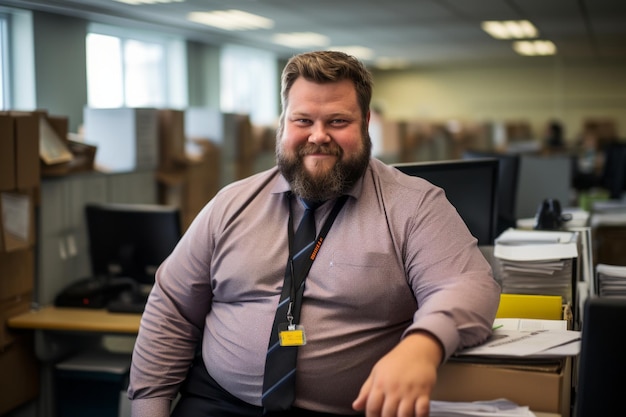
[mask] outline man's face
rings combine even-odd
[[[324,200],[337,197],[351,187],[363,173],[369,161],[371,145],[366,128],[368,120],[364,121],[358,103],[354,84],[349,80],[321,84],[298,78],[292,86],[284,116],[284,127],[277,145],[277,154],[278,164],[283,174],[291,184],[293,192],[304,198],[315,200]]]

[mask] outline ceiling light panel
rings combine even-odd
[[[264,29],[270,29],[274,27],[274,21],[270,19],[235,9],[225,10],[207,12],[192,12],[188,14],[188,20],[198,23],[230,31],[238,31]]]
[[[550,41],[544,40],[537,40],[535,41],[517,41],[513,43],[513,48],[518,54],[528,56],[539,56],[556,55],[557,49],[554,43]]]
[[[537,28],[530,22],[526,20],[521,20],[519,21],[484,21],[481,25],[482,29],[496,39],[519,39],[536,38],[539,34]]]

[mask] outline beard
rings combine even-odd
[[[278,141],[276,148],[276,157],[279,170],[289,183],[294,194],[303,199],[315,201],[324,201],[336,198],[346,193],[358,180],[364,173],[369,163],[371,148],[371,141],[366,131],[363,137],[363,145],[360,151],[349,158],[344,160],[344,151],[333,142],[321,146],[308,142],[296,149],[295,156],[286,153],[282,145],[282,141]],[[330,171],[315,176],[310,174],[305,168],[303,162],[303,156],[313,153],[321,153],[337,156],[337,161]]]

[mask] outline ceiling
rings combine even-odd
[[[329,48],[341,49],[346,46],[362,46],[373,50],[373,58],[364,60],[372,65],[381,59],[407,59],[411,65],[434,65],[466,62],[527,60],[536,58],[520,57],[512,50],[511,41],[493,39],[480,29],[483,20],[510,20],[529,19],[539,30],[539,38],[550,40],[556,44],[559,60],[626,60],[626,1],[622,0],[312,0],[189,0],[167,4],[130,5],[110,0],[0,0],[0,4],[5,4],[95,19],[107,23],[127,23],[131,20],[147,28],[162,26],[161,30],[182,34],[191,39],[212,44],[237,43],[274,51],[282,59],[301,51],[273,44],[272,37],[275,33],[314,32],[326,35],[330,40]],[[229,32],[187,21],[186,16],[193,11],[238,9],[275,20],[273,29],[235,32]]]

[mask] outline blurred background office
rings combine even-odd
[[[624,76],[626,49],[623,22],[626,6],[617,0],[532,2],[487,0],[461,1],[395,1],[388,7],[375,2],[318,2],[297,6],[279,1],[234,1],[226,5],[219,1],[107,0],[75,1],[5,0],[2,11],[3,43],[2,109],[41,109],[69,117],[70,132],[78,132],[83,123],[83,107],[213,107],[226,112],[249,113],[253,125],[274,125],[278,109],[278,74],[284,61],[295,52],[323,48],[342,49],[365,60],[376,75],[374,103],[388,121],[406,121],[410,133],[399,140],[385,139],[379,149],[381,155],[395,158],[403,146],[432,145],[422,157],[440,156],[431,141],[446,136],[452,145],[507,146],[507,142],[534,140],[540,147],[548,121],[557,121],[562,127],[564,145],[572,148],[584,134],[588,124],[602,125],[603,141],[620,136],[624,120]],[[494,36],[485,31],[495,27]],[[502,32],[511,27],[512,35]]]
[[[22,312],[32,305],[48,305],[65,286],[90,274],[86,228],[82,216],[86,203],[153,203],[179,206],[184,228],[221,186],[274,165],[274,131],[280,109],[280,71],[294,53],[318,49],[342,50],[363,60],[373,72],[375,85],[370,126],[374,156],[391,163],[460,159],[471,155],[501,157],[503,172],[514,192],[502,193],[500,231],[522,218],[532,217],[543,198],[558,198],[563,206],[591,207],[594,200],[622,200],[626,185],[624,133],[626,126],[626,2],[619,0],[396,0],[389,2],[365,0],[299,2],[279,0],[0,0],[0,130],[3,117],[34,118],[42,154],[26,162],[17,159],[19,177],[6,182],[0,175],[0,192],[21,196],[30,204],[28,224],[36,226],[22,246],[10,247],[0,239],[0,274],[11,265],[28,265],[26,285],[0,295],[0,311]],[[49,405],[43,389],[51,375],[43,373],[41,385],[6,353],[16,343],[0,330],[0,364],[12,363],[15,377],[0,379],[14,394],[0,396],[0,415],[15,417],[45,416]],[[14,146],[0,136],[0,170],[7,166],[3,146]],[[49,354],[46,344],[37,346],[39,359]]]

